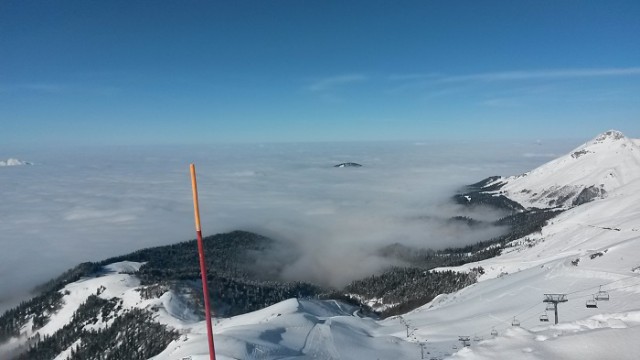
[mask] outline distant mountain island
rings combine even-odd
[[[333,166],[337,168],[354,167],[362,167],[362,165],[354,162],[344,162],[346,163],[342,163],[335,165]]]
[[[14,158],[10,158],[5,161],[6,160],[0,160],[0,166],[15,166],[28,165],[32,165],[32,163],[24,161]]]

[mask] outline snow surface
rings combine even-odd
[[[9,166],[16,166],[27,165],[31,165],[31,163],[14,158],[10,158],[5,161],[6,160],[0,160],[0,167]]]
[[[69,357],[71,356],[72,351],[76,349],[80,346],[82,341],[80,339],[75,341],[75,342],[62,352],[56,356],[53,360],[65,360]]]
[[[49,322],[43,327],[37,331],[41,336],[54,334],[59,329],[70,322],[73,314],[90,295],[99,294],[100,298],[109,299],[116,297],[123,299],[123,307],[130,308],[137,306],[143,303],[138,292],[134,289],[140,285],[139,279],[132,275],[115,272],[107,274],[91,278],[85,278],[73,283],[67,285],[61,291],[64,295],[63,299],[64,305],[59,311],[51,316]],[[113,267],[117,268],[120,266],[116,263]]]
[[[384,326],[371,319],[363,319],[353,315],[357,309],[339,302],[291,299],[255,312],[217,321],[214,327],[217,358],[226,359],[291,359],[295,358],[334,359],[370,359],[413,358],[416,353],[416,345],[390,334],[384,334]],[[157,360],[166,359],[179,359],[189,356],[193,359],[208,359],[206,333],[203,323],[197,323],[190,332],[171,344],[164,352],[153,358]]]

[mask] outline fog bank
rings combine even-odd
[[[238,229],[244,229],[295,242],[302,253],[282,274],[285,278],[319,282],[336,286],[380,270],[390,262],[375,255],[377,247],[397,242],[414,246],[437,248],[463,245],[485,239],[501,231],[494,228],[472,233],[437,220],[459,214],[459,209],[449,204],[448,199],[460,186],[478,181],[490,175],[513,175],[529,170],[569,150],[578,143],[556,142],[542,145],[535,143],[344,143],[223,145],[203,147],[92,148],[54,151],[1,149],[0,158],[15,157],[35,163],[31,165],[0,168],[0,311],[18,301],[34,286],[83,261],[95,261],[151,246],[168,244],[193,238],[194,232],[188,164],[195,161],[198,173],[203,231],[206,235]],[[333,168],[336,163],[355,162],[365,165],[360,168]],[[499,214],[484,214],[490,218]]]

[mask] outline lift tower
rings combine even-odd
[[[544,303],[553,304],[555,317],[555,324],[558,324],[558,303],[568,302],[567,295],[565,294],[544,294],[545,298],[543,301]]]

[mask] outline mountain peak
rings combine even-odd
[[[626,139],[625,135],[621,132],[616,130],[608,130],[594,138],[590,143],[598,143],[603,142],[608,140],[612,141],[623,140],[621,139]]]
[[[609,130],[601,134],[567,154],[549,162],[531,171],[523,176],[512,177],[501,180],[505,184],[501,189],[507,197],[521,204],[525,207],[571,207],[593,199],[605,197],[610,192],[640,178],[640,147],[631,139],[626,137],[622,132],[615,130]]]
[[[576,158],[587,153],[593,153],[610,152],[615,153],[624,149],[624,153],[637,147],[633,140],[626,137],[622,132],[615,130],[609,130],[600,134],[594,138],[575,149],[571,156]]]

